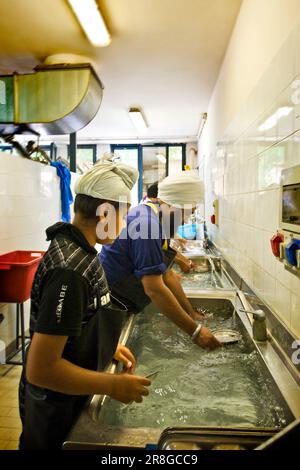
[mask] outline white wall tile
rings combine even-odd
[[[264,290],[262,298],[264,298],[264,299],[268,305],[272,307],[276,302],[276,279],[273,277],[268,273],[264,272],[263,277],[264,275]]]
[[[291,299],[291,328],[292,330],[297,336],[300,340],[300,296],[299,296],[292,294]]]
[[[267,230],[272,232],[277,230],[279,225],[279,190],[271,190],[269,191],[260,191],[256,193],[255,208],[255,226],[260,229]]]
[[[263,241],[262,230],[256,229],[255,227],[254,231],[253,244],[252,260],[261,267],[263,266]]]
[[[290,328],[291,326],[291,297],[292,295],[290,290],[283,286],[280,282],[276,281],[276,287],[275,285],[276,290],[275,295],[275,303],[274,305],[275,309],[279,315],[286,325]]]
[[[280,283],[291,290],[291,281],[293,280],[294,276],[289,271],[285,269],[284,264],[278,260],[277,260],[276,264],[276,268],[275,272],[276,278]]]
[[[257,156],[255,156],[250,158],[243,163],[240,168],[241,186],[241,192],[253,192],[257,190],[257,173],[258,173],[257,169],[258,161]]]
[[[60,220],[60,181],[56,174],[56,169],[26,159],[19,156],[1,153],[0,158],[0,255],[15,250],[46,250],[49,244],[46,240],[45,229]],[[15,314],[13,305],[1,305],[1,309],[5,314],[5,320],[0,327],[0,337],[8,344],[14,339],[15,331]],[[29,324],[29,302],[26,302],[26,329]],[[74,175],[72,183],[77,179]]]
[[[217,240],[226,257],[244,278],[249,280],[252,288],[260,295],[294,332],[299,330],[299,317],[300,279],[286,270],[283,265],[273,256],[270,245],[270,239],[277,230],[279,225],[280,178],[282,169],[300,164],[300,24],[283,42],[247,99],[233,117],[223,135],[210,134],[206,130],[206,137],[199,144],[199,149],[203,143],[208,153],[215,155],[216,140],[221,143],[225,151],[224,195],[219,191],[222,210],[222,215],[219,229],[213,228],[209,234]],[[259,125],[284,105],[293,108],[287,117],[282,117],[272,128],[263,132],[259,131]],[[210,183],[206,180],[206,192],[207,204],[211,204],[212,197]],[[224,172],[219,158],[214,163],[214,171],[219,175]],[[295,89],[290,85],[299,79],[298,103],[295,103]],[[206,177],[211,171],[212,160],[206,159]],[[220,111],[215,103],[213,111],[217,117]]]
[[[260,298],[264,293],[264,273],[262,269],[259,265],[255,264],[253,264],[253,286],[258,296],[259,294]]]
[[[285,169],[287,154],[287,141],[281,142],[269,148],[259,156],[258,165],[258,189],[262,190],[278,188],[280,184],[281,178],[281,172],[284,167]]]
[[[281,140],[285,138],[290,135],[296,131],[295,116],[295,105],[293,101],[294,91],[292,84],[289,84],[287,88],[279,95],[277,102],[277,108],[279,109],[283,108],[290,109],[289,113],[285,116],[281,117],[278,122],[278,139]]]

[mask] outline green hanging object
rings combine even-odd
[[[46,65],[37,67],[33,73],[27,74],[16,74],[9,76],[0,76],[0,132],[5,130],[9,124],[16,126],[25,125],[38,132],[49,134],[67,134],[76,132],[87,125],[95,116],[101,104],[103,92],[103,87],[101,82],[90,64],[68,64],[64,65]]]
[[[14,123],[14,95],[13,76],[2,76],[0,79],[0,122],[5,123]]]

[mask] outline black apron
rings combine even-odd
[[[20,415],[23,426],[23,431],[20,438],[20,450],[34,450],[61,449],[63,443],[72,426],[88,400],[87,396],[68,395],[35,386],[26,381],[26,373],[24,365],[19,387],[19,399]],[[104,370],[112,359],[117,346],[127,310],[123,305],[123,310],[115,305],[99,308],[99,309],[83,327],[81,336],[69,339],[64,350],[63,357],[78,366],[91,370]],[[114,299],[114,303],[118,303],[118,299]]]
[[[151,303],[151,299],[146,295],[141,281],[133,273],[131,275],[122,280],[117,282],[111,286],[111,291],[113,296],[117,298],[125,304],[128,309],[133,313],[138,313],[142,311],[145,307]],[[173,266],[177,252],[169,246],[167,240],[165,240],[162,250],[163,250],[163,261],[169,270]],[[145,202],[144,204],[150,207],[156,213],[156,209],[154,204]]]

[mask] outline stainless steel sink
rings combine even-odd
[[[219,271],[222,269],[221,258],[216,256],[211,256],[194,254],[189,256],[189,260],[190,258],[195,264],[196,265],[195,272],[205,272],[214,270]]]
[[[220,310],[229,318],[237,311],[235,320],[237,329],[242,333],[245,349],[250,352],[257,351],[263,374],[272,389],[272,393],[282,408],[287,423],[291,422],[294,418],[300,416],[300,410],[299,387],[284,364],[278,356],[270,341],[266,344],[260,345],[253,341],[250,318],[239,309],[248,309],[239,296],[231,293],[226,296],[216,293],[208,295],[190,295],[190,300],[194,306],[215,311],[217,316]],[[106,446],[121,448],[142,448],[151,443],[157,444],[164,427],[147,427],[147,423],[142,427],[110,425],[106,424],[104,419],[105,413],[111,401],[109,397],[93,396],[88,408],[84,410],[71,432],[64,448],[102,448]],[[132,316],[125,327],[123,333],[123,342],[128,343],[134,330],[134,326],[137,321],[137,316]],[[155,311],[152,305],[147,308],[148,314]],[[218,429],[226,431],[226,426],[219,426]],[[267,431],[275,433],[279,430],[275,428]],[[115,373],[116,369],[113,365],[111,371]],[[203,425],[199,421],[199,426]],[[184,407],[184,401],[181,406]]]

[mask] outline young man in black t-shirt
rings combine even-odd
[[[99,162],[94,168],[81,177],[75,188],[77,194],[74,207],[75,216],[72,224],[59,223],[47,229],[47,238],[51,243],[38,268],[32,288],[30,325],[31,342],[20,384],[20,411],[23,427],[20,443],[20,449],[51,449],[60,448],[76,418],[84,405],[88,396],[92,394],[106,394],[124,403],[133,401],[140,402],[148,393],[147,387],[151,382],[146,378],[133,375],[135,358],[127,348],[118,344],[118,340],[123,317],[121,312],[112,304],[106,278],[94,247],[96,243],[111,241],[99,238],[99,233],[106,233],[101,229],[107,222],[109,207],[113,207],[120,221],[128,206],[119,204],[116,199],[120,196],[127,197],[136,179],[135,170],[125,165],[117,165],[110,162]],[[110,374],[98,371],[104,369],[112,357],[122,362],[128,371],[120,374]],[[116,235],[120,232],[116,223]]]

